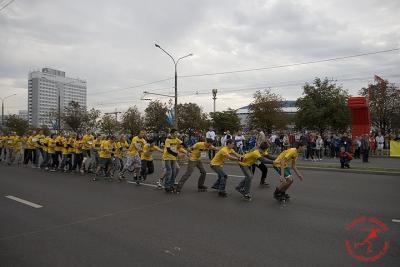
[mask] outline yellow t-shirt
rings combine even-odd
[[[111,154],[115,144],[110,144],[112,143],[108,140],[105,140],[101,142],[99,153],[99,157],[102,158],[111,158]]]
[[[174,152],[178,153],[179,151],[179,147],[182,143],[182,141],[181,140],[177,138],[171,139],[172,138],[167,138],[165,142],[164,150],[162,158],[164,160],[177,160],[177,157],[176,157],[169,153],[167,149],[169,148]]]
[[[82,149],[85,150],[90,150],[93,146],[94,137],[91,135],[84,135],[82,139]]]
[[[26,148],[29,149],[35,149],[36,147],[36,142],[32,140],[34,140],[34,135],[33,137],[32,135],[28,137],[27,142]]]
[[[273,165],[278,167],[282,167],[280,163],[280,162],[282,159],[286,159],[286,162],[284,167],[287,167],[289,161],[296,161],[298,157],[298,152],[296,148],[290,148],[280,153],[278,157],[275,160],[273,164]]]
[[[145,139],[137,136],[135,136],[132,140],[131,144],[129,148],[128,154],[133,157],[139,155],[138,149],[137,149],[136,145],[138,145],[143,151],[143,148],[146,143]]]
[[[82,152],[82,147],[83,141],[81,140],[75,140],[74,145],[75,153],[77,154],[81,154]]]
[[[141,160],[153,161],[152,152],[155,151],[163,152],[163,150],[157,146],[150,146],[150,144],[145,144],[143,149],[143,153],[141,155]]]
[[[51,138],[47,137],[43,137],[45,138],[41,138],[39,142],[40,142],[42,150],[45,152],[48,152],[48,140]]]
[[[18,151],[19,150],[21,150],[22,149],[24,140],[23,137],[15,136],[14,139],[14,143],[13,148]]]
[[[229,148],[226,146],[224,147],[223,147],[219,150],[211,161],[211,165],[216,166],[220,166],[224,164],[225,159],[229,154],[233,154],[235,152],[234,150]]]
[[[32,138],[32,142],[36,143],[36,148],[42,148],[42,145],[40,144],[41,140],[42,140],[46,137],[42,134],[38,134],[36,135]]]
[[[64,137],[62,136],[57,136],[55,140],[56,144],[55,151],[59,152],[62,151],[63,147],[63,141]]]
[[[259,158],[263,157],[261,156],[265,156],[269,153],[264,153],[264,155],[262,155],[260,151],[257,149],[256,149],[252,151],[247,153],[243,156],[243,159],[240,163],[239,161],[239,165],[244,166],[251,166],[257,162]]]
[[[56,145],[56,140],[49,137],[46,142],[47,144],[47,152],[51,154],[54,154],[56,150],[55,151]]]
[[[208,146],[206,142],[198,142],[191,147],[191,151],[189,159],[191,161],[196,161],[200,160],[201,156],[201,152],[204,151],[208,150],[212,148],[213,148],[212,144],[208,144]]]
[[[123,158],[125,155],[125,151],[128,147],[129,149],[129,143],[128,145],[127,141],[119,141],[115,143],[114,157],[115,156],[117,158]]]

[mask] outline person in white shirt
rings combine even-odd
[[[206,139],[211,139],[213,140],[212,145],[215,146],[216,146],[216,141],[215,143],[216,139],[215,141],[216,137],[216,134],[214,130],[210,127],[208,132],[206,134]],[[210,160],[215,156],[215,150],[209,150],[208,152],[208,156]]]
[[[381,156],[383,155],[384,141],[384,136],[379,132],[378,136],[376,136],[375,141],[376,139],[377,149],[377,155],[381,155]]]
[[[238,132],[237,133],[234,138],[235,142],[236,149],[237,153],[242,154],[243,154],[243,147],[245,139],[244,135],[242,134],[244,133]]]

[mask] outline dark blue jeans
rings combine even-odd
[[[218,177],[217,181],[216,181],[212,187],[213,188],[217,189],[220,192],[225,192],[226,181],[228,177],[221,166],[217,166],[211,165],[211,168],[217,173]]]

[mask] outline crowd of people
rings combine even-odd
[[[126,175],[131,174],[133,181],[140,185],[147,177],[154,172],[153,153],[160,152],[162,161],[160,174],[157,184],[158,188],[163,189],[168,193],[180,193],[185,183],[192,174],[196,167],[200,173],[197,185],[199,193],[209,189],[204,185],[206,177],[206,172],[203,164],[204,154],[209,153],[211,169],[219,176],[211,188],[216,190],[221,197],[227,197],[226,184],[228,176],[224,170],[224,164],[226,160],[235,161],[243,174],[244,178],[235,188],[245,200],[251,200],[250,188],[256,167],[261,170],[260,186],[270,187],[266,181],[268,169],[267,165],[275,169],[280,177],[280,183],[273,194],[278,201],[286,201],[291,197],[286,193],[293,182],[291,169],[302,181],[303,177],[296,168],[296,163],[299,153],[303,153],[307,147],[306,143],[298,142],[274,155],[270,152],[275,143],[270,143],[261,130],[256,136],[254,147],[244,149],[244,136],[241,144],[236,137],[226,136],[220,145],[209,134],[189,145],[182,140],[176,130],[172,129],[166,136],[164,142],[160,144],[154,134],[148,134],[144,131],[140,131],[137,136],[128,139],[125,135],[115,136],[95,135],[88,133],[81,135],[73,133],[65,133],[45,135],[41,132],[32,131],[29,135],[19,136],[14,133],[7,135],[0,135],[0,160],[8,165],[26,166],[52,172],[73,172],[85,174],[90,174],[93,181],[100,179],[120,182],[126,180]],[[180,177],[178,175],[182,166],[182,162],[187,162],[186,172]]]

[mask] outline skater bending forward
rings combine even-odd
[[[276,189],[274,193],[274,198],[280,201],[284,201],[289,199],[290,197],[286,192],[293,183],[293,179],[291,173],[292,168],[298,178],[302,181],[303,177],[297,169],[296,166],[296,161],[298,157],[298,154],[303,152],[306,148],[306,144],[301,143],[297,143],[294,148],[291,148],[281,152],[274,162],[274,168],[280,176],[280,184]],[[291,169],[288,165],[291,160]]]
[[[245,200],[251,200],[250,190],[252,178],[253,178],[253,174],[251,170],[251,166],[252,166],[258,162],[260,162],[263,164],[272,164],[275,158],[269,155],[268,154],[267,150],[269,146],[267,142],[262,142],[259,147],[250,152],[246,153],[242,158],[242,159],[239,163],[240,168],[242,171],[245,177],[238,185],[235,189],[242,194]]]

